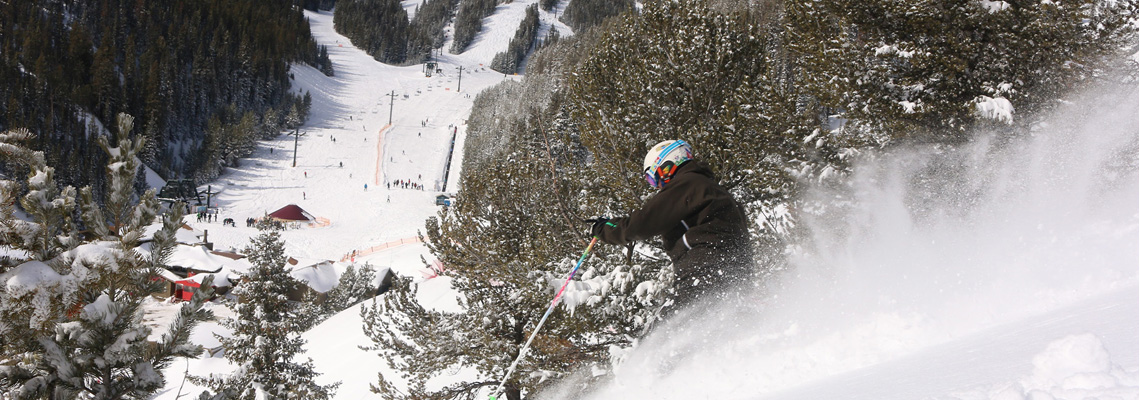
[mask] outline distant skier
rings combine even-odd
[[[704,297],[710,296],[723,297],[733,283],[743,280],[751,271],[751,251],[745,211],[727,190],[720,186],[716,177],[706,164],[693,159],[691,146],[682,140],[669,140],[657,144],[650,149],[644,160],[643,171],[649,184],[660,191],[645,201],[640,210],[632,211],[628,217],[610,219],[598,218],[593,220],[592,233],[605,243],[620,245],[662,236],[665,251],[673,262],[675,273],[674,283],[676,296],[666,315],[670,315]]]

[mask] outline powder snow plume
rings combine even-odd
[[[911,147],[877,155],[856,166],[848,191],[814,190],[810,196],[824,206],[804,221],[811,231],[789,267],[762,290],[696,314],[690,322],[663,326],[626,355],[612,382],[583,397],[602,399],[688,399],[819,398],[803,393],[829,393],[822,388],[846,380],[840,398],[981,398],[1026,399],[1040,392],[1056,396],[1081,385],[1081,398],[1136,398],[1136,305],[1140,259],[1138,224],[1138,106],[1136,86],[1107,94],[1103,91],[1074,102],[1027,137],[1007,138],[985,135],[964,146]],[[1057,345],[1074,341],[1095,350],[1109,334],[1064,336],[1062,326],[1079,331],[1098,329],[1080,318],[1100,312],[1110,315],[1106,330],[1131,339],[1123,340],[1123,369],[1105,356],[1083,364],[1106,365],[1100,379],[1068,380],[1044,387],[1034,382],[1063,368],[1041,371],[1041,359],[1052,359]],[[1007,349],[988,349],[984,343],[1025,343],[1025,350]],[[576,397],[581,390],[568,384],[550,391]],[[1091,311],[1069,311],[1106,296],[1115,300],[1086,307]],[[954,379],[973,370],[977,376]]]

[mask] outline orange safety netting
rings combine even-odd
[[[340,261],[353,261],[354,263],[356,257],[361,257],[376,253],[377,252],[392,248],[406,244],[417,243],[421,242],[420,238],[418,237],[407,238],[389,242],[374,246],[365,249],[355,250],[345,255]]]

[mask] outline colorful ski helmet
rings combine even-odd
[[[669,182],[678,168],[684,163],[692,159],[692,150],[690,145],[682,140],[667,140],[654,145],[648,152],[644,160],[643,166],[647,181],[652,186],[659,189]]]

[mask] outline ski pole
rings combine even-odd
[[[514,360],[496,388],[491,394],[489,400],[496,400],[507,380],[514,371],[518,364],[525,356],[534,338],[556,306],[561,298],[566,288],[587,257],[595,243],[598,241],[598,237],[594,236],[574,267],[570,272],[557,294],[524,345],[518,356]]]

